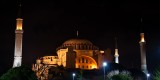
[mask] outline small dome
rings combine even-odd
[[[39,59],[37,59],[36,62],[37,64],[41,64],[41,60]]]
[[[62,44],[63,45],[58,48],[65,48],[71,46],[74,48],[72,49],[81,50],[92,50],[99,49],[97,47],[92,44],[93,43],[88,40],[84,39],[70,39],[66,41]]]

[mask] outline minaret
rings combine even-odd
[[[21,5],[19,5],[19,9],[18,16],[16,20],[16,24],[15,37],[15,46],[14,59],[13,68],[16,67],[17,67],[21,66],[22,58],[22,44],[23,30],[22,28],[23,20],[21,17],[21,12],[20,8],[21,10]]]
[[[78,38],[79,34],[78,29],[76,33],[76,34]]]
[[[115,38],[115,54],[114,55],[115,59],[115,63],[119,63],[119,58],[117,57],[119,57],[117,45],[117,38]]]
[[[148,73],[147,69],[146,58],[146,50],[145,45],[146,43],[144,37],[144,33],[140,33],[140,38],[141,38],[139,43],[140,45],[141,59],[141,70],[145,73],[147,74]]]

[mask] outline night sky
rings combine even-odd
[[[130,1],[122,0],[117,2],[112,0],[82,0],[76,1],[64,0],[53,1],[55,0],[46,1],[48,0],[38,1],[40,0],[34,1],[29,1],[21,1],[22,5],[22,17],[24,20],[23,27],[24,31],[23,38],[23,59],[22,63],[31,67],[31,64],[34,63],[37,58],[46,55],[56,55],[56,48],[62,45],[62,43],[71,38],[76,38],[76,31],[79,30],[79,38],[84,38],[89,40],[95,45],[101,49],[105,49],[110,48],[114,54],[115,42],[115,37],[119,38],[118,39],[118,44],[120,64],[121,64],[128,68],[135,68],[140,69],[140,48],[139,50],[140,33],[143,32],[145,33],[147,60],[148,67],[149,71],[153,71],[154,67],[155,69],[159,63],[160,59],[160,29],[157,28],[160,26],[160,13],[159,4],[155,2],[137,1]],[[18,1],[2,0],[0,3],[0,34],[1,38],[0,53],[0,72],[3,72],[12,67],[13,63],[14,54],[15,36],[16,20],[18,11]],[[142,22],[140,21],[142,17]]]

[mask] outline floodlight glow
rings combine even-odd
[[[103,65],[104,67],[108,65],[107,64],[106,62],[103,62]]]

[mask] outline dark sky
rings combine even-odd
[[[38,1],[40,0],[34,1],[30,1],[26,1],[22,1],[22,16],[24,20],[24,26],[23,24],[24,29],[23,40],[23,62],[21,63],[31,66],[32,63],[34,63],[36,58],[46,55],[56,55],[56,48],[60,46],[63,42],[69,39],[76,37],[76,31],[79,30],[79,37],[87,39],[91,41],[95,45],[101,49],[105,49],[110,48],[114,54],[115,40],[114,41],[115,35],[118,39],[118,45],[120,57],[120,63],[128,68],[134,67],[140,69],[140,57],[139,42],[140,38],[139,34],[144,31],[145,35],[147,52],[147,60],[148,68],[151,72],[155,68],[156,68],[159,63],[160,59],[160,38],[159,36],[160,32],[158,28],[160,25],[160,15],[159,4],[155,2],[137,1],[130,1],[122,0],[118,2],[111,0],[80,0],[78,1],[64,0],[53,1],[55,0],[46,1],[48,0]],[[12,67],[14,54],[15,35],[14,33],[16,26],[16,21],[18,10],[18,1],[2,0],[4,1],[0,1],[0,33],[1,37],[0,54],[1,58],[0,59],[0,71],[2,72]],[[142,22],[140,21],[142,17]]]

